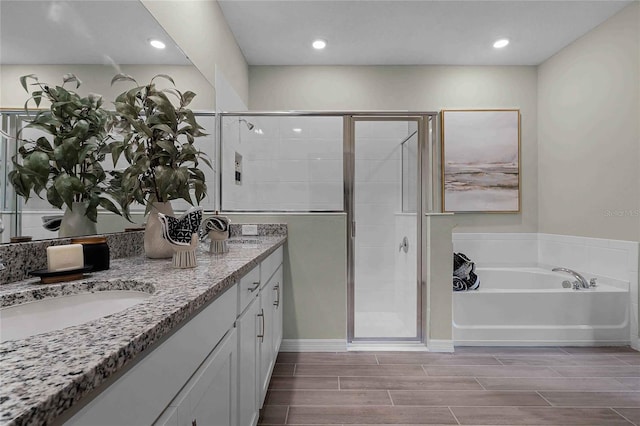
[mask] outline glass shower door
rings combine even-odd
[[[352,271],[353,286],[352,341],[418,340],[420,336],[420,327],[418,303],[418,234],[416,208],[418,197],[418,119],[359,118],[353,120],[353,168],[352,225],[356,231],[352,233],[353,266]]]

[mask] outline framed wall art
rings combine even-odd
[[[494,110],[442,110],[441,115],[441,127],[442,208],[442,212],[459,212],[516,213],[520,211],[520,114],[517,109]]]

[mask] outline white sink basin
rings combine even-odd
[[[0,342],[21,339],[38,334],[85,323],[118,312],[135,305],[149,298],[152,294],[142,291],[118,290],[100,291],[92,293],[84,293],[54,297],[7,307],[0,309]]]

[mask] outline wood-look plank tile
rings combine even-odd
[[[552,369],[547,367],[531,366],[440,366],[433,366],[425,365],[424,368],[428,376],[461,376],[484,377],[557,377],[560,375]]]
[[[640,391],[640,378],[616,378],[616,380],[625,386],[627,390]]]
[[[468,346],[455,346],[455,354],[460,354],[469,355],[473,354],[502,356],[517,355],[565,355],[569,354],[558,347],[490,347]]]
[[[339,389],[337,377],[304,377],[272,376],[269,386],[270,389],[287,390],[305,389],[306,390],[331,390],[329,389],[337,390]]]
[[[597,407],[640,407],[640,392],[543,392],[539,392],[552,406],[574,406]]]
[[[548,391],[628,391],[629,388],[614,378],[511,378],[487,377],[477,379],[484,388],[488,390],[525,390]]]
[[[388,392],[385,390],[342,390],[337,392],[328,390],[270,390],[265,399],[265,404],[274,405],[303,405],[307,406],[318,405],[329,405],[333,406],[348,405],[392,405]]]
[[[636,354],[615,355],[616,358],[621,360],[627,364],[632,365],[640,365],[640,353]]]
[[[460,424],[465,425],[589,425],[597,426],[630,425],[624,418],[609,408],[568,408],[546,407],[451,407],[453,412]]]
[[[564,377],[640,377],[640,365],[638,366],[619,366],[577,367],[553,367],[554,370]]]
[[[420,365],[332,365],[310,364],[296,364],[295,376],[386,376],[390,375],[399,376],[407,376],[426,375]]]
[[[275,363],[272,375],[275,376],[292,376],[295,368],[295,364],[289,364]]]
[[[636,425],[640,425],[640,408],[614,408],[614,411],[618,412],[620,414],[630,421],[636,424]]]
[[[269,406],[265,405],[260,411],[260,417],[258,421],[258,425],[273,425],[284,424],[286,420],[288,408],[287,406]]]
[[[379,364],[414,364],[437,365],[501,365],[499,361],[493,356],[480,356],[446,355],[423,353],[416,353],[407,352],[400,354],[380,354],[376,356],[378,360]]]
[[[618,357],[611,355],[579,355],[575,356],[557,355],[541,355],[539,356],[499,356],[495,357],[504,365],[518,365],[541,366],[623,366],[630,365]]]
[[[377,364],[376,356],[372,353],[368,352],[343,352],[337,353],[333,352],[327,353],[320,352],[320,353],[303,352],[299,353],[287,352],[279,352],[277,359],[277,363],[310,364],[335,364],[340,365],[363,364]]]
[[[562,350],[568,353],[573,355],[586,354],[638,354],[638,351],[635,350],[628,346],[600,346],[596,347],[561,347]]]
[[[416,406],[550,406],[538,393],[534,392],[494,391],[389,391],[394,405],[399,406],[405,405]]]
[[[482,386],[473,377],[433,377],[421,376],[415,377],[405,376],[401,377],[385,376],[378,377],[340,377],[340,389],[376,389],[399,390],[483,390]]]
[[[315,423],[328,424],[389,424],[458,424],[448,408],[434,407],[401,407],[389,406],[379,407],[373,406],[327,407],[291,406],[288,415],[288,424],[311,424]]]

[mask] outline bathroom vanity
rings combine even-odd
[[[26,301],[75,293],[119,289],[143,290],[152,294],[141,302],[122,311],[81,324],[0,344],[0,364],[3,368],[0,395],[0,424],[135,425],[256,425],[282,338],[283,246],[286,241],[286,227],[282,226],[279,231],[246,240],[241,237],[230,240],[229,252],[223,255],[198,254],[198,267],[191,269],[173,269],[170,262],[136,257],[114,260],[110,269],[72,283],[37,286],[30,280],[0,286],[0,299],[3,306]]]

